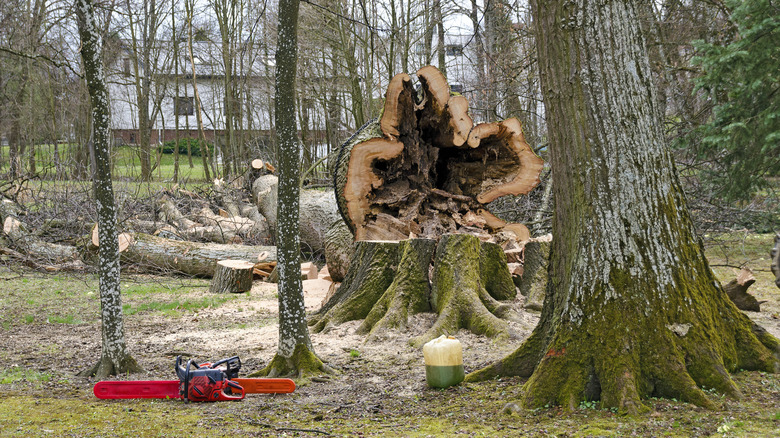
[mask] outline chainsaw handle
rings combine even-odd
[[[223,365],[225,366],[225,373],[228,379],[233,379],[238,377],[238,373],[241,367],[241,362],[239,356],[235,356],[219,360],[213,363],[203,364],[203,366],[207,366],[210,368],[215,369]]]
[[[226,386],[222,389],[221,396],[221,400],[233,401],[234,400],[242,400],[245,396],[245,392],[244,388],[237,383],[231,380],[225,380]],[[229,389],[231,394],[224,392]]]

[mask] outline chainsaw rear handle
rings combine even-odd
[[[238,378],[238,373],[241,367],[241,361],[238,355],[232,357],[219,360],[213,363],[207,364],[203,364],[200,366],[206,366],[209,368],[215,369],[221,367],[223,364],[225,367],[224,371],[228,379],[233,379]]]

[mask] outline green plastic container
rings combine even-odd
[[[451,366],[440,366],[426,365],[426,379],[429,386],[436,388],[445,388],[456,385],[464,380],[465,374],[463,364],[459,365]]]
[[[465,376],[462,360],[462,348],[460,343],[456,338],[444,336],[442,336],[427,343],[423,347],[423,351],[426,369],[426,379],[429,386],[436,388],[446,388],[462,382]]]

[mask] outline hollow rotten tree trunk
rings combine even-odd
[[[508,374],[529,377],[522,395],[523,406],[534,408],[555,404],[574,410],[582,400],[600,400],[602,407],[613,407],[628,413],[646,410],[640,400],[654,396],[675,398],[711,408],[715,404],[701,389],[708,388],[737,398],[741,393],[728,374],[738,369],[776,371],[780,368],[780,348],[777,340],[755,324],[732,304],[714,277],[692,225],[669,151],[665,148],[646,51],[637,16],[639,1],[533,0],[550,139],[556,201],[548,289],[539,324],[528,340],[510,356],[466,378],[472,381]]]
[[[382,117],[364,127],[342,146],[335,168],[334,183],[339,210],[358,243],[341,289],[309,320],[316,332],[332,324],[365,318],[359,330],[375,339],[390,328],[404,328],[410,315],[432,309],[441,316],[428,332],[413,340],[416,345],[443,333],[453,333],[461,327],[492,336],[508,335],[508,326],[496,316],[505,316],[506,307],[496,301],[515,298],[515,291],[502,249],[494,242],[501,239],[521,240],[527,237],[527,228],[521,224],[508,224],[487,211],[486,204],[501,196],[525,194],[538,184],[542,163],[525,142],[520,124],[516,119],[474,125],[467,112],[468,102],[463,96],[451,95],[446,79],[436,68],[430,66],[419,69],[420,93],[416,92],[410,76],[404,73],[396,75],[389,84]]]

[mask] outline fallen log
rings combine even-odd
[[[265,261],[276,261],[276,247],[270,246],[254,246],[191,242],[174,240],[141,233],[132,233],[133,243],[120,255],[122,263],[133,263],[137,270],[152,272],[173,272],[202,277],[213,277],[217,261],[228,259],[243,260],[253,263],[257,262],[259,253],[268,252]]]
[[[354,244],[352,234],[346,224],[340,219],[333,222],[326,232],[324,242],[324,249],[325,257],[329,273],[334,282],[341,282],[345,277],[349,268],[350,260],[354,251]]]
[[[299,212],[301,249],[306,252],[315,253],[323,251],[325,243],[325,235],[330,225],[335,221],[341,219],[339,215],[334,194],[330,191],[310,190],[302,190],[300,194],[300,205]],[[278,178],[274,175],[264,175],[257,179],[253,184],[252,192],[259,211],[267,220],[268,227],[275,234],[277,223],[276,211],[278,196]]]
[[[186,230],[200,225],[196,222],[185,217],[166,195],[158,200],[157,204],[160,211],[160,220],[175,226],[180,230]]]
[[[78,259],[79,255],[75,247],[47,242],[39,238],[30,232],[25,224],[13,216],[6,216],[3,225],[3,232],[9,239],[12,245],[20,252],[44,264],[53,265],[63,264]]]

